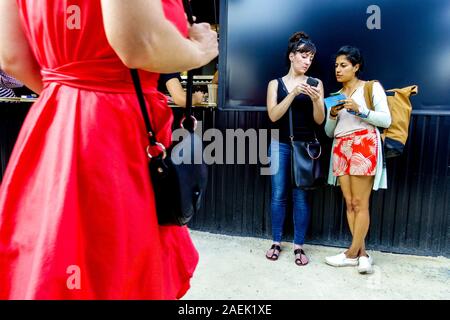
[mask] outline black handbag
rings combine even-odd
[[[200,208],[206,190],[208,171],[206,165],[202,160],[199,164],[195,162],[195,155],[203,156],[203,149],[202,140],[195,132],[197,120],[192,116],[192,94],[193,74],[188,72],[187,97],[185,115],[180,124],[184,129],[184,135],[179,142],[172,144],[170,148],[166,150],[164,146],[156,140],[154,131],[152,130],[144,96],[137,70],[131,69],[131,74],[148,134],[149,142],[147,149],[147,155],[149,159],[149,170],[154,192],[157,216],[159,225],[174,225],[181,226],[186,225]],[[162,152],[158,155],[153,157],[150,153],[151,146],[157,146]]]
[[[312,190],[325,185],[325,177],[321,163],[320,157],[322,152],[322,147],[314,131],[314,140],[310,141],[306,141],[294,140],[292,117],[292,109],[289,108],[290,135],[291,149],[291,178],[292,186],[298,188],[306,190]]]

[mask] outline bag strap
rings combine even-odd
[[[364,95],[366,104],[370,111],[375,111],[374,108],[372,96],[373,96],[373,86],[376,81],[377,83],[377,80],[370,80],[372,81],[367,81],[364,86]]]
[[[294,138],[293,129],[292,109],[290,106],[289,108],[289,137],[292,142]],[[277,78],[279,85],[281,85],[288,96],[289,92],[282,79],[283,78]]]
[[[147,109],[146,101],[143,92],[139,76],[138,71],[137,69],[130,69],[130,71],[134,86],[138,100],[141,111],[149,137],[150,145],[155,146],[157,142],[155,136],[155,134],[152,128],[149,115]]]
[[[364,88],[364,96],[367,107],[372,111],[375,111],[375,108],[373,104],[373,98],[372,100],[373,94],[373,86],[375,82],[379,82],[376,80],[366,81]],[[386,128],[378,127],[379,132],[380,132],[382,143],[384,144]],[[384,158],[384,154],[383,152],[383,156]]]
[[[150,159],[152,157],[149,152],[149,146],[156,146],[160,147],[165,155],[165,147],[160,143],[156,139],[155,133],[152,128],[150,118],[148,113],[146,100],[143,92],[139,74],[137,69],[130,69],[130,73],[131,75],[141,111],[145,124],[149,139],[150,144],[147,148],[147,153]],[[186,106],[184,112],[184,117],[181,122],[182,126],[186,118],[195,120],[192,122],[194,130],[196,125],[196,120],[192,116],[192,102],[193,80],[193,71],[189,71],[188,73],[186,91],[187,96],[186,99]],[[189,23],[193,25],[194,21],[192,11],[189,0],[183,0],[184,7]]]
[[[192,130],[195,130],[196,124],[196,120],[192,115],[193,112],[192,107],[193,82],[193,80],[194,74],[192,69],[188,72],[187,78],[186,93],[186,98],[185,115],[183,119],[181,120],[181,124],[183,124],[184,120],[187,118],[191,119],[192,118],[194,120]],[[194,22],[194,18],[191,5],[189,0],[183,0],[183,4],[184,8],[189,24],[193,25],[195,21]]]

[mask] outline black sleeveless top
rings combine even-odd
[[[291,104],[292,112],[293,126],[294,140],[311,141],[315,139],[314,129],[316,125],[313,116],[313,103],[309,96],[302,94],[297,95]],[[279,142],[289,143],[290,139],[289,108],[284,115],[276,122],[272,122],[272,129],[279,129]],[[280,103],[288,94],[288,93],[281,78],[278,79],[277,103]]]
[[[168,91],[166,85],[166,83],[170,80],[174,78],[177,78],[180,82],[181,84],[182,80],[180,74],[181,73],[173,73],[169,74],[160,74],[160,76],[158,82],[157,90],[162,93],[167,93]]]

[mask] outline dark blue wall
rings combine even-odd
[[[319,49],[309,73],[323,80],[326,93],[334,92],[338,87],[334,77],[334,55],[340,46],[348,44],[360,47],[367,63],[362,79],[379,79],[386,89],[416,84],[420,86],[420,94],[414,101],[414,108],[423,110],[450,109],[450,1],[436,0],[421,1],[401,0],[283,0],[222,0],[221,5],[221,42],[220,65],[222,77],[220,79],[220,106],[226,109],[264,108],[268,81],[286,74],[285,59],[288,39],[293,32],[302,30],[308,33]],[[368,29],[367,21],[372,15],[367,13],[368,6],[377,4],[380,10],[380,29]]]

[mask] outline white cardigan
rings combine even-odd
[[[377,164],[375,176],[373,190],[383,189],[387,189],[387,180],[386,169],[383,165],[383,151],[380,133],[377,127],[381,127],[386,128],[390,126],[391,122],[391,116],[387,102],[387,98],[383,88],[378,82],[375,82],[373,88],[372,99],[375,111],[371,111],[366,104],[364,97],[364,86],[362,86],[356,90],[352,97],[360,107],[360,116],[351,115],[373,126],[377,131],[378,151]],[[334,138],[332,150],[333,150],[336,142],[335,130],[339,121],[339,115],[343,112],[348,112],[344,109],[338,113],[337,119],[330,119],[329,114],[330,110],[327,110],[327,115],[325,127],[325,132],[330,138]],[[328,183],[332,185],[338,185],[338,179],[333,174],[333,155],[331,155],[328,179]],[[353,132],[355,128],[348,128],[349,133]]]

